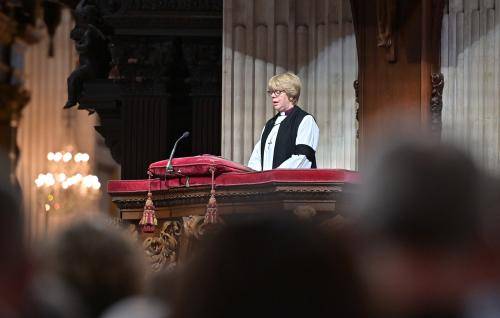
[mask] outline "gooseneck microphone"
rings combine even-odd
[[[170,173],[174,172],[173,166],[172,163],[172,159],[174,155],[178,142],[183,139],[188,137],[190,135],[189,131],[186,131],[177,139],[174,145],[169,158],[168,164],[166,168],[166,173]]]

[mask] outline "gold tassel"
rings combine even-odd
[[[154,233],[156,227],[158,223],[157,219],[155,215],[155,207],[153,201],[151,189],[151,174],[148,170],[149,180],[149,187],[146,202],[143,211],[143,215],[139,223],[143,233]]]
[[[210,170],[212,174],[212,180],[210,196],[207,206],[204,222],[204,224],[215,224],[220,222],[220,219],[218,218],[217,211],[217,204],[215,196],[215,189],[214,180],[215,168],[211,166]]]

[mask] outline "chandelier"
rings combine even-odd
[[[39,174],[35,181],[41,203],[45,212],[60,213],[65,213],[77,211],[83,211],[93,205],[100,195],[100,189],[101,185],[97,176],[90,174],[90,167],[89,163],[90,157],[87,153],[74,152],[72,146],[67,146],[65,150],[47,153],[48,167],[47,172]]]

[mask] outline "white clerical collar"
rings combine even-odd
[[[285,116],[290,115],[293,111],[295,107],[294,105],[293,107],[288,110],[284,112],[280,112],[280,116]]]

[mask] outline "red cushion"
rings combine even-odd
[[[249,185],[253,185],[275,183],[299,183],[303,184],[314,183],[359,183],[359,176],[358,172],[341,169],[275,169],[261,172],[247,173],[230,173],[219,176],[215,181],[217,186]]]
[[[202,155],[198,156],[175,158],[171,160],[175,172],[187,176],[211,176],[210,168],[215,168],[215,176],[229,172],[247,172],[254,171],[250,168],[245,166],[225,159],[221,157],[210,155]],[[165,170],[169,160],[163,160],[150,164],[149,169],[153,174],[153,176],[165,176]],[[174,175],[169,177],[175,177]]]
[[[358,172],[339,169],[277,169],[262,172],[244,173],[230,173],[221,175],[215,179],[216,186],[230,186],[253,185],[278,183],[307,184],[316,184],[347,183],[354,184],[359,183],[359,176]],[[160,181],[159,179],[147,180],[113,180],[108,182],[108,192],[112,194],[115,193],[123,193],[146,192],[149,188],[153,191],[167,190],[171,188],[185,187],[186,181],[184,177],[181,181],[179,178],[171,179]],[[190,187],[203,186],[211,186],[211,176],[196,176],[190,178]]]

